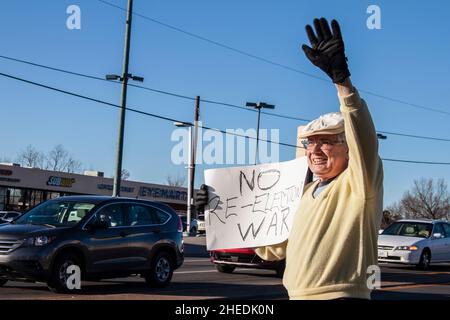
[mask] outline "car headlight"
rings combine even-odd
[[[415,245],[411,246],[399,246],[395,248],[395,250],[399,250],[412,251],[416,251],[418,250],[417,246],[413,246]]]
[[[55,238],[55,236],[37,236],[35,237],[31,237],[26,239],[25,241],[26,245],[31,246],[43,246],[48,244],[52,242]]]

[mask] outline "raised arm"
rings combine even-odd
[[[335,19],[331,21],[331,30],[326,18],[314,19],[314,30],[309,24],[305,27],[311,46],[304,44],[302,48],[307,58],[315,65],[325,72],[332,80],[337,90],[340,102],[340,110],[343,114],[345,126],[345,133],[349,150],[349,172],[353,191],[363,197],[371,197],[382,179],[381,161],[378,156],[378,142],[374,125],[366,104],[359,96],[350,79],[350,74],[345,53],[345,48],[339,24]]]

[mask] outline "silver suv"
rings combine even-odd
[[[161,287],[169,284],[174,270],[180,267],[184,261],[182,230],[182,224],[176,212],[168,206],[162,203],[128,198],[93,196],[70,196],[49,200],[40,204],[9,224],[0,226],[0,287],[10,280],[46,282],[52,291],[67,292],[71,289],[68,282],[70,270],[79,267],[81,279],[96,280],[128,276],[134,274],[140,274],[149,285]]]

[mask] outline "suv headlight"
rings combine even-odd
[[[395,250],[399,250],[412,251],[416,251],[418,250],[417,246],[413,246],[415,245],[411,246],[399,246],[395,248]]]
[[[55,236],[35,236],[37,237],[32,237],[28,238],[25,240],[25,244],[28,246],[43,246],[48,244],[52,242],[55,238]]]

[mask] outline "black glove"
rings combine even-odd
[[[306,25],[306,31],[311,44],[311,48],[305,44],[302,45],[302,49],[309,60],[315,65],[327,73],[334,83],[341,83],[350,76],[347,63],[347,59],[345,56],[344,44],[338,22],[336,20],[332,20],[331,25],[333,31],[333,35],[327,21],[324,17],[320,19],[314,19],[315,33],[310,25]]]
[[[196,193],[195,200],[195,204],[197,211],[204,212],[204,209],[206,205],[208,202],[208,195],[207,186],[204,184],[202,184],[199,191]]]

